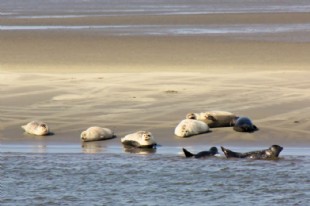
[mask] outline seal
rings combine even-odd
[[[194,154],[190,152],[184,148],[182,149],[186,158],[194,157],[195,158],[204,158],[214,156],[217,154],[218,154],[218,149],[215,147],[211,147],[209,151],[202,151],[196,154]]]
[[[205,123],[201,121],[192,119],[184,119],[177,125],[174,132],[176,136],[183,137],[187,137],[199,134],[205,133],[209,131],[209,126]]]
[[[255,151],[243,153],[234,152],[230,150],[223,147],[221,147],[222,150],[227,158],[245,158],[252,159],[267,160],[271,160],[278,159],[278,157],[280,153],[283,149],[284,148],[278,145],[272,145],[271,147],[265,150]]]
[[[145,131],[139,131],[134,133],[126,135],[125,137],[121,138],[121,142],[122,142],[124,146],[129,146],[139,148],[152,148],[156,147],[157,143],[156,143],[154,138],[151,132]]]
[[[98,127],[99,126],[92,126],[94,127],[90,127],[86,130],[81,133],[80,137],[82,141],[86,142],[93,141],[97,141],[111,139],[115,137],[114,133],[111,129]]]
[[[233,126],[234,121],[237,117],[236,115],[230,112],[224,111],[207,111],[209,112],[195,113],[188,113],[186,116],[187,119],[194,119],[202,121],[206,123],[210,128],[221,127],[228,127]]]
[[[30,122],[25,125],[21,126],[25,131],[27,133],[35,135],[40,136],[48,135],[49,133],[49,129],[47,124],[43,122],[39,121],[32,121]]]
[[[237,118],[234,124],[233,128],[235,131],[242,132],[253,132],[258,130],[258,129],[252,122],[248,117],[240,117],[238,118]]]

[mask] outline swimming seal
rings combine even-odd
[[[92,141],[96,141],[110,139],[116,137],[111,129],[98,127],[96,126],[92,126],[94,127],[90,127],[86,130],[81,133],[80,137],[82,141],[87,142]]]
[[[236,119],[233,127],[234,130],[240,132],[253,132],[259,129],[252,123],[252,121],[247,117],[240,117]]]
[[[184,148],[182,149],[186,158],[194,157],[195,158],[204,158],[216,155],[217,153],[218,155],[218,149],[215,147],[211,147],[209,151],[202,151],[196,154],[193,154]]]
[[[157,143],[156,143],[154,138],[151,132],[145,131],[139,131],[134,133],[126,135],[125,137],[121,138],[121,142],[122,142],[124,146],[128,146],[140,148],[152,148],[156,147]]]
[[[187,119],[194,119],[202,121],[206,123],[210,128],[221,127],[226,127],[233,126],[234,121],[237,117],[236,115],[230,112],[224,111],[207,111],[209,112],[193,113],[188,113],[186,116]]]
[[[21,126],[25,131],[26,132],[30,134],[41,136],[48,135],[49,133],[49,129],[47,124],[43,122],[39,121],[32,121],[27,124],[22,126]]]
[[[230,150],[223,147],[221,147],[222,150],[227,158],[246,158],[253,159],[270,160],[277,159],[280,153],[283,149],[284,148],[278,145],[272,145],[271,147],[265,150],[255,151],[243,153],[234,152]]]
[[[209,131],[209,126],[204,122],[198,120],[190,119],[183,119],[176,127],[174,133],[176,136],[183,137],[187,137],[200,134],[205,133]]]

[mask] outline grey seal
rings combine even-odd
[[[283,149],[284,148],[278,145],[273,145],[266,150],[254,151],[243,153],[235,152],[230,150],[223,147],[221,147],[222,150],[227,158],[246,158],[253,159],[270,160],[277,159],[280,153]]]
[[[215,147],[211,147],[209,151],[202,151],[196,154],[194,154],[190,152],[184,148],[182,149],[186,158],[194,157],[195,158],[204,158],[214,156],[217,154],[218,154],[218,149]]]
[[[188,113],[186,116],[187,119],[194,119],[202,121],[206,123],[210,128],[221,127],[228,127],[233,126],[234,121],[237,117],[236,115],[230,112],[224,111],[206,111],[208,112],[194,113]]]
[[[115,137],[114,133],[111,129],[107,128],[97,127],[99,126],[92,126],[94,127],[90,127],[86,130],[81,133],[80,137],[82,141],[86,142],[93,141],[97,141],[102,140],[111,139]]]
[[[21,126],[25,131],[26,132],[30,134],[41,136],[48,135],[50,134],[48,126],[46,123],[39,121],[32,121],[27,124],[22,126]]]
[[[205,133],[209,131],[209,126],[204,122],[198,120],[192,119],[183,119],[176,127],[174,133],[176,136],[183,137],[187,137],[200,134]]]
[[[152,148],[156,147],[157,144],[151,132],[145,131],[139,131],[134,133],[126,135],[125,137],[121,138],[121,142],[122,142],[124,146],[128,146],[140,148]]]
[[[254,125],[250,119],[251,118],[245,117],[241,117],[237,118],[234,122],[234,124],[233,128],[235,131],[242,132],[253,132],[258,130],[258,128]]]

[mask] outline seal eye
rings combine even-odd
[[[41,127],[46,128],[46,125],[45,124],[41,124]]]

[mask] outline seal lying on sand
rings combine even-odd
[[[38,121],[32,121],[27,124],[22,126],[21,126],[25,131],[26,132],[30,134],[41,136],[48,135],[49,133],[49,129],[46,123]]]
[[[218,149],[215,147],[211,147],[209,151],[202,151],[196,154],[193,154],[185,149],[186,148],[183,148],[183,152],[184,152],[186,158],[192,157],[199,158],[204,158],[216,155],[217,153],[218,155]]]
[[[180,137],[188,137],[190,136],[199,134],[204,133],[209,131],[209,126],[205,123],[204,122],[192,119],[185,119],[180,122],[175,129],[174,134]]]
[[[156,147],[157,143],[156,143],[152,134],[150,133],[152,132],[142,131],[138,131],[138,132],[126,135],[125,137],[121,138],[121,142],[126,146],[130,146],[140,148],[152,148]]]
[[[237,117],[236,115],[230,112],[222,111],[207,111],[209,112],[195,113],[190,113],[186,115],[186,118],[189,119],[194,119],[202,121],[206,123],[210,128],[219,127],[224,127],[233,126],[234,121]]]
[[[243,153],[234,152],[230,150],[223,147],[221,147],[222,150],[227,158],[242,158],[257,159],[268,160],[277,159],[280,153],[283,149],[284,148],[278,145],[273,145],[268,149],[259,151],[255,151]]]
[[[86,130],[82,132],[80,136],[81,140],[85,142],[92,141],[96,141],[110,139],[115,137],[114,132],[111,130],[107,128],[103,128],[95,126],[94,127],[90,127]]]
[[[241,132],[253,132],[259,129],[252,123],[252,121],[247,117],[240,117],[236,119],[234,125],[233,129],[236,131]]]

